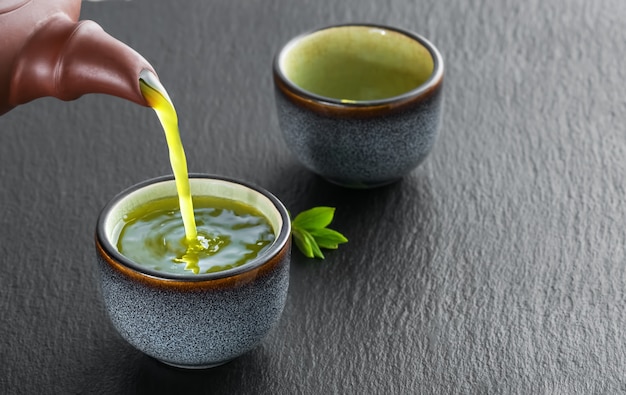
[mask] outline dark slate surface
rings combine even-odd
[[[269,188],[294,212],[315,205],[337,206],[335,226],[351,239],[323,262],[309,261],[294,253],[288,302],[279,326],[259,348],[227,365],[209,371],[185,372],[165,367],[134,350],[117,335],[104,314],[94,276],[93,228],[99,210],[116,192],[140,180],[170,172],[164,138],[152,111],[112,97],[92,95],[70,103],[44,98],[0,117],[0,265],[0,393],[155,393],[159,390],[206,393],[434,393],[536,393],[557,394],[626,392],[626,229],[626,108],[625,83],[626,3],[621,0],[372,1],[204,0],[183,1],[137,0],[85,3],[82,14],[132,46],[152,62],[177,105],[190,170],[236,176]],[[447,66],[445,118],[435,149],[423,165],[400,183],[372,191],[347,191],[331,185],[301,168],[287,151],[278,131],[271,81],[271,59],[279,45],[302,31],[334,23],[358,21],[383,23],[411,29],[431,39],[441,49]]]

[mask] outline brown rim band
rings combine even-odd
[[[308,97],[295,90],[280,77],[275,71],[273,74],[276,88],[287,100],[298,106],[323,116],[342,118],[356,118],[358,119],[380,117],[381,116],[395,114],[411,108],[429,99],[440,92],[443,84],[443,77],[435,84],[416,96],[409,96],[396,101],[370,105],[345,105],[326,101],[312,97]]]
[[[187,292],[211,290],[222,290],[228,288],[235,288],[252,282],[258,278],[267,275],[276,270],[279,265],[284,259],[290,247],[290,241],[287,242],[279,252],[262,265],[251,270],[247,271],[227,277],[220,278],[201,281],[188,281],[160,278],[136,271],[114,260],[104,249],[96,237],[96,248],[98,253],[109,266],[114,270],[130,280],[138,282],[151,287],[169,290],[175,290],[183,292]]]

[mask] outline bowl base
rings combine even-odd
[[[211,364],[203,365],[188,365],[178,364],[158,359],[155,359],[158,361],[166,365],[177,368],[181,369],[192,370],[197,370],[208,369],[220,366],[232,361],[231,359]]]
[[[345,181],[339,180],[324,176],[322,176],[325,180],[331,183],[341,187],[352,189],[372,189],[377,188],[395,183],[401,180],[402,177],[395,178],[388,180],[383,181],[367,182],[355,182]]]

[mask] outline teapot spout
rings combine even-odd
[[[149,106],[140,90],[139,81],[141,73],[147,71],[156,75],[154,69],[142,56],[125,44],[112,37],[93,21],[84,21],[74,22],[63,14],[52,18],[33,35],[24,47],[14,68],[10,85],[9,104],[13,107],[44,96],[52,96],[66,101],[73,100],[87,93],[100,93],[116,96],[144,106]]]

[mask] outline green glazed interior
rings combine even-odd
[[[290,43],[283,52],[279,60],[279,66],[284,74],[292,83],[305,90],[317,95],[335,99],[345,102],[381,100],[401,95],[418,87],[427,81],[434,71],[433,57],[427,48],[414,38],[392,30],[369,26],[339,26],[318,31]]]

